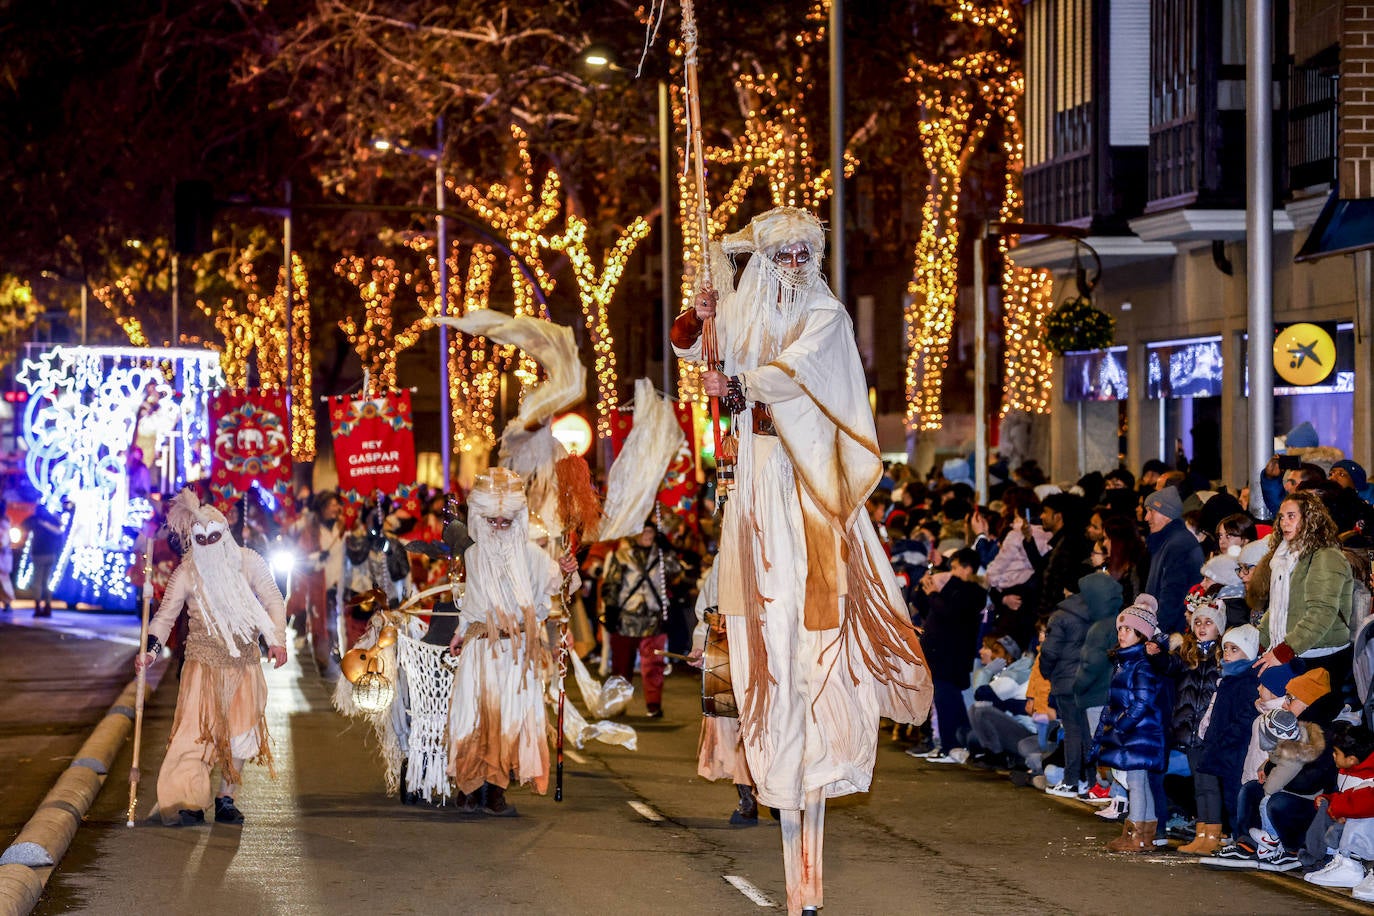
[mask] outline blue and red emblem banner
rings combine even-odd
[[[215,504],[225,511],[241,495],[256,485],[268,492],[281,504],[289,495],[292,471],[287,407],[284,392],[277,390],[247,389],[224,389],[210,398],[209,411],[212,434],[210,490]]]

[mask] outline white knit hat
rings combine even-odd
[[[1223,645],[1230,643],[1240,649],[1247,659],[1252,660],[1256,659],[1259,653],[1259,631],[1252,625],[1246,624],[1228,629],[1222,638]]]

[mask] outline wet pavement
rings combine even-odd
[[[569,757],[564,803],[521,790],[509,793],[521,814],[514,820],[462,815],[451,809],[404,805],[384,795],[382,775],[366,731],[332,711],[323,681],[293,660],[268,676],[278,778],[249,767],[239,802],[248,820],[243,827],[166,828],[147,823],[123,826],[130,751],[126,746],[70,851],[53,876],[36,913],[351,914],[746,914],[764,909],[746,893],[773,905],[784,899],[779,830],[766,813],[757,828],[732,828],[725,822],[736,800],[733,788],[696,779],[697,681],[681,669],[669,679],[663,720],[638,719],[639,700],[625,718],[639,729],[639,751],[594,745]],[[833,801],[827,813],[825,879],[829,914],[950,913],[1330,913],[1330,905],[1255,876],[1209,871],[1178,855],[1112,856],[1101,848],[1120,828],[992,774],[913,761],[884,736],[872,794]],[[170,674],[150,704],[145,724],[140,813],[152,811],[155,776],[171,723],[177,681]],[[133,647],[110,643],[101,665],[131,656]],[[67,705],[100,715],[108,704],[85,698]],[[60,747],[51,735],[42,753],[30,753],[25,768]],[[12,702],[0,707],[7,728],[18,710]],[[85,653],[64,639],[53,651]],[[111,668],[106,675],[121,688],[128,679]]]

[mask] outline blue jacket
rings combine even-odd
[[[1171,718],[1166,707],[1168,695],[1160,678],[1148,661],[1143,642],[1116,652],[1116,668],[1110,685],[1108,702],[1102,713],[1091,754],[1100,764],[1124,770],[1145,770],[1162,773],[1166,768],[1168,753],[1166,737]]]
[[[1231,780],[1236,787],[1240,785],[1244,760],[1251,737],[1253,720],[1259,715],[1254,703],[1258,698],[1258,675],[1253,668],[1246,667],[1240,674],[1223,676],[1218,683],[1207,730],[1202,742],[1202,755],[1199,767],[1202,772]]]
[[[1181,520],[1171,520],[1161,531],[1148,535],[1147,544],[1151,563],[1144,592],[1158,599],[1158,627],[1165,633],[1182,632],[1185,628],[1185,598],[1189,589],[1201,581],[1201,569],[1204,559],[1202,547]]]

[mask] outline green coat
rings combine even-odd
[[[1353,601],[1353,578],[1350,565],[1339,549],[1328,547],[1301,556],[1295,565],[1290,581],[1288,608],[1287,633],[1283,642],[1296,656],[1314,648],[1342,647],[1350,643],[1350,625]],[[1271,649],[1268,625],[1270,612],[1266,611],[1258,625],[1262,642]]]

